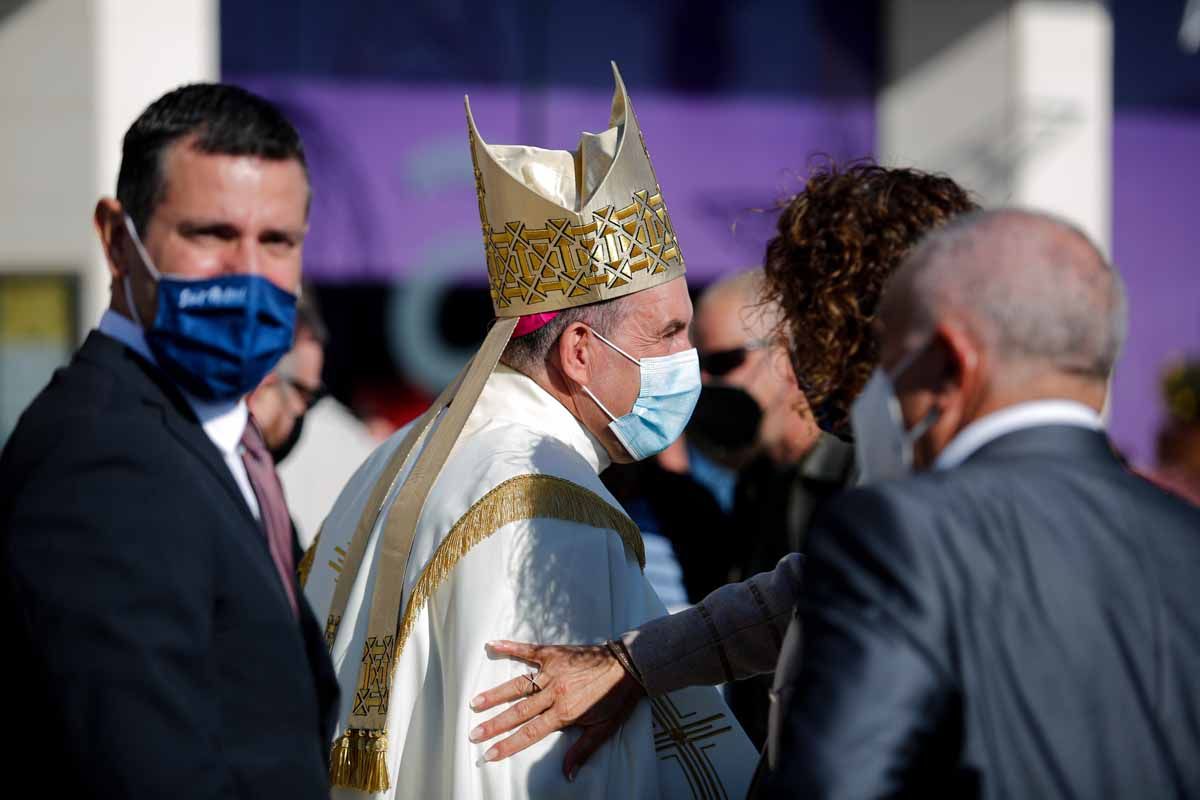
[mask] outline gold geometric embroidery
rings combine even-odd
[[[565,219],[550,219],[543,228],[530,229],[520,222],[507,222],[500,228],[484,228],[484,242],[492,297],[498,308],[504,308],[515,302],[531,306],[546,302],[554,292],[566,298],[585,297],[596,285],[611,289],[627,285],[642,276],[655,276],[682,263],[673,228],[663,203],[661,192],[657,186],[654,195],[645,190],[634,192],[631,203],[620,209],[608,206],[592,212],[592,222],[576,226]]]
[[[391,667],[395,644],[395,636],[390,635],[382,637],[367,637],[364,643],[362,661],[367,667],[364,683],[357,688],[351,715],[365,716],[375,710],[386,714],[390,685]]]
[[[307,581],[315,560],[315,556],[320,539],[321,532],[319,530],[316,536],[308,549],[307,549],[297,567],[298,582],[301,588],[306,587]]]
[[[347,557],[347,552],[341,547],[335,546],[334,550],[338,556],[337,561],[331,560],[328,561],[328,566],[340,575],[343,569],[344,563]],[[335,583],[337,582],[337,578],[335,578]]]
[[[707,751],[716,746],[715,741],[699,744],[730,731],[733,727],[725,722],[725,714],[721,713],[694,720],[696,712],[682,714],[668,695],[650,699],[654,724],[653,728],[656,752],[661,761],[676,761],[688,782],[693,797],[705,800],[727,800],[728,796],[720,777],[709,759]]]
[[[331,652],[339,625],[342,618],[340,615],[335,615],[331,614],[327,620],[324,635],[325,642],[327,651]]]
[[[554,294],[564,299],[583,298],[596,292],[596,287],[612,290],[673,269],[682,270],[683,264],[674,229],[657,184],[652,195],[648,189],[633,192],[630,204],[620,209],[610,205],[592,212],[592,220],[585,224],[572,224],[564,218],[548,219],[543,228],[529,228],[521,221],[511,221],[494,228],[487,215],[482,173],[477,164],[475,132],[467,125],[492,300],[497,311],[517,304],[523,307],[547,303]]]

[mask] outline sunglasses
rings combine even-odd
[[[714,376],[724,376],[735,370],[744,364],[751,351],[762,349],[770,345],[769,340],[754,340],[741,347],[701,354],[699,358],[700,370]]]
[[[328,395],[328,391],[324,384],[319,384],[315,387],[307,386],[302,383],[293,377],[285,374],[280,374],[280,380],[292,388],[300,397],[305,404],[307,408],[311,409],[315,404]]]

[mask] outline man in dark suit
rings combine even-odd
[[[15,739],[7,749],[12,772],[55,797],[328,798],[327,757],[337,690],[319,627],[296,586],[294,538],[262,440],[249,421],[243,397],[290,346],[310,192],[301,140],[292,126],[269,102],[234,87],[201,83],[175,90],[152,104],[126,133],[116,197],[99,200],[94,220],[112,275],[112,305],[75,356],[28,408],[0,458],[0,524],[4,611]]]
[[[997,211],[964,218],[926,239],[891,281],[881,311],[881,367],[855,404],[852,419],[867,478],[901,477],[912,465],[925,473],[905,480],[880,480],[835,502],[812,532],[799,611],[804,647],[785,645],[776,683],[768,796],[821,798],[916,797],[1200,797],[1200,627],[1200,512],[1127,471],[1110,447],[1099,420],[1107,381],[1125,332],[1125,303],[1119,279],[1084,235],[1060,221],[1029,212]]]

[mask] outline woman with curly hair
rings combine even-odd
[[[765,279],[762,301],[783,310],[777,333],[791,355],[798,384],[807,402],[794,410],[803,417],[811,413],[825,432],[800,464],[767,468],[758,463],[739,477],[734,527],[742,534],[727,549],[730,579],[741,579],[770,571],[787,553],[802,550],[808,528],[819,508],[857,479],[853,446],[840,440],[849,436],[848,412],[879,359],[871,326],[886,281],[920,237],[957,214],[978,208],[963,189],[948,178],[909,169],[890,169],[868,162],[855,162],[840,168],[830,163],[811,172],[802,191],[783,205],[776,234],[767,244],[764,262]],[[761,747],[767,735],[771,675],[763,675],[727,685],[726,700],[752,740]]]
[[[780,302],[785,317],[779,329],[792,355],[797,378],[824,429],[847,433],[850,406],[879,360],[871,328],[885,283],[912,247],[927,233],[958,214],[978,208],[965,191],[948,178],[909,169],[894,169],[858,161],[842,168],[830,165],[815,170],[781,213],[777,234],[767,245],[765,300]],[[493,654],[522,658],[540,665],[540,675],[568,689],[536,707],[511,707],[491,736],[523,726],[526,746],[570,724],[584,727],[584,734],[567,755],[564,770],[571,775],[602,743],[640,698],[691,686],[742,679],[796,662],[799,636],[782,637],[801,588],[802,555],[791,552],[771,571],[719,588],[691,608],[649,622],[604,645],[564,646],[493,642]],[[489,708],[501,701],[503,685],[479,695],[476,710]]]
[[[797,378],[823,429],[840,434],[847,432],[849,407],[867,381],[879,357],[871,329],[885,282],[908,252],[927,233],[958,214],[979,209],[967,192],[948,177],[859,161],[840,168],[830,163],[811,172],[802,191],[789,201],[779,217],[777,235],[768,242],[764,266],[766,277],[765,296],[781,305],[785,315],[779,332],[791,352]]]

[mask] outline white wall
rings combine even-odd
[[[31,0],[13,4],[0,19],[0,143],[0,264],[0,275],[43,273],[74,275],[78,282],[75,328],[81,337],[95,326],[110,297],[106,265],[92,229],[92,211],[99,196],[114,194],[123,134],[142,109],[157,96],[180,84],[218,77],[218,0]],[[25,287],[0,298],[0,445],[24,408],[69,354],[70,314],[60,292],[47,294]]]
[[[984,205],[1025,205],[1053,211],[1079,224],[1107,253],[1111,245],[1112,30],[1110,17],[1102,0],[893,0],[885,6],[886,65],[884,86],[878,98],[878,151],[883,162],[945,172],[976,193]]]
[[[108,279],[91,224],[91,212],[99,196],[114,193],[123,132],[146,105],[167,90],[184,82],[216,79],[218,72],[218,0],[36,0],[23,4],[0,21],[0,106],[4,111],[0,132],[0,184],[7,188],[0,198],[0,272],[64,270],[78,273],[81,279],[79,326],[81,333],[93,326],[108,301]]]

